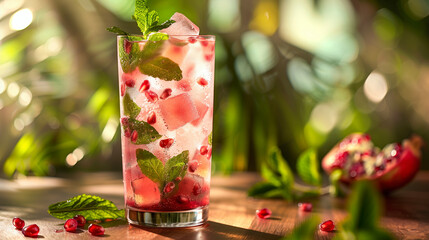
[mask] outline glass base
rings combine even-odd
[[[126,211],[128,222],[135,225],[150,227],[188,227],[202,225],[207,221],[208,217],[208,206],[204,206],[206,207],[202,207],[190,210],[182,211],[173,211],[169,212],[159,211],[146,211],[133,208],[127,207]]]

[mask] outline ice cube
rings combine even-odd
[[[198,111],[190,97],[186,92],[182,94],[168,98],[159,102],[159,106],[161,111],[162,117],[166,123],[168,130],[172,131],[186,124],[187,123],[199,118]]]
[[[170,19],[176,21],[172,25],[167,28],[160,31],[161,32],[166,33],[169,35],[199,35],[199,28],[191,21],[185,16],[183,14],[176,12]]]
[[[157,184],[145,176],[141,178],[133,181],[131,184],[134,192],[134,196],[135,202],[138,207],[150,206],[159,203],[160,199],[160,193]]]
[[[208,106],[208,105],[202,102],[196,102],[195,106],[196,106],[199,116],[199,118],[191,122],[192,125],[197,126],[198,126],[200,122],[201,122],[205,115],[209,107]]]
[[[205,195],[207,193],[202,191],[207,189],[204,188],[205,184],[204,178],[196,174],[187,174],[179,184],[177,195],[185,196],[185,197],[189,198],[189,200],[193,201],[197,200],[201,198],[201,195]]]

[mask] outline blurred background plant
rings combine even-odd
[[[235,171],[258,170],[272,146],[278,146],[293,167],[297,156],[310,146],[322,155],[345,135],[357,131],[371,134],[376,145],[383,146],[387,143],[398,141],[416,133],[429,140],[429,46],[429,2],[425,0],[402,0],[398,1],[378,0],[367,1],[349,0],[171,0],[160,1],[148,0],[150,7],[158,11],[162,20],[166,20],[175,12],[182,12],[199,26],[202,34],[216,34],[216,73],[213,168],[214,172],[229,173]],[[37,0],[1,0],[0,5],[0,163],[5,177],[31,174],[48,175],[70,171],[121,170],[121,159],[119,139],[116,40],[105,28],[115,25],[134,33],[140,32],[130,17],[134,11],[134,0]],[[423,160],[423,167],[429,169],[429,163]],[[428,156],[425,148],[423,155]]]

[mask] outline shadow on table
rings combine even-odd
[[[209,220],[206,224],[198,227],[169,229],[167,228],[144,228],[144,230],[163,236],[179,240],[190,240],[194,239],[205,240],[242,239],[251,240],[258,240],[263,239],[265,240],[278,239],[281,237],[276,235],[232,226],[210,221]]]

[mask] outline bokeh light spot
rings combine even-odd
[[[23,9],[22,9],[13,14],[10,19],[9,24],[10,29],[15,30],[22,30],[26,28],[32,23],[33,19],[33,14],[31,10],[27,8]]]
[[[364,92],[366,97],[371,101],[375,103],[377,103],[381,101],[386,95],[388,90],[388,86],[385,77],[381,74],[377,72],[372,72],[367,78],[364,84]]]

